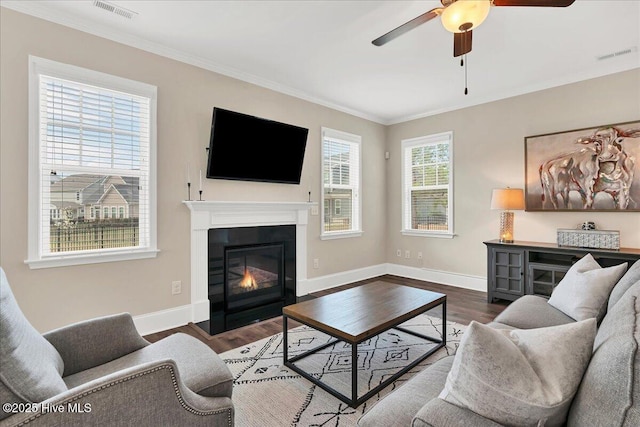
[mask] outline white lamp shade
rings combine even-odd
[[[504,189],[494,189],[492,192],[491,205],[491,209],[512,210],[524,210],[524,193],[522,189],[506,188]]]
[[[459,28],[464,24],[472,24],[467,30],[476,28],[487,18],[491,5],[491,0],[458,0],[445,8],[441,15],[441,20],[444,27],[449,31],[455,33],[460,33],[464,31]]]

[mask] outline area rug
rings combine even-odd
[[[443,357],[455,353],[465,326],[452,322],[447,322],[447,346],[440,349],[357,408],[352,408],[283,365],[281,333],[224,353],[220,355],[234,375],[233,399],[235,407],[236,425],[242,427],[319,426],[355,426],[358,420],[371,406],[429,365]],[[397,330],[392,329],[358,345],[358,374],[359,396],[412,362],[435,344]],[[349,397],[351,388],[351,347],[347,344],[340,342],[295,363],[303,369]],[[289,358],[334,339],[305,325],[289,331]],[[402,325],[410,330],[436,338],[442,338],[442,320],[436,316],[420,315]]]

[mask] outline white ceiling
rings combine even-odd
[[[1,1],[1,5],[305,99],[385,124],[394,123],[551,87],[640,67],[640,0],[578,0],[569,8],[493,7],[486,21],[474,31],[473,50],[468,56],[468,77],[469,95],[464,95],[464,70],[453,56],[453,36],[444,29],[437,18],[381,47],[372,46],[371,40],[438,5],[438,1],[138,1],[115,0],[111,3],[137,12],[138,16],[129,20],[95,7],[92,1]],[[631,53],[599,61],[596,57],[630,49]]]

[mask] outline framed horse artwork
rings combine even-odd
[[[525,205],[527,211],[640,211],[640,121],[628,122],[574,130],[565,132],[525,137]]]

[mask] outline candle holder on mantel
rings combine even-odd
[[[187,201],[191,201],[191,182],[187,182],[188,190],[188,196]]]
[[[202,196],[203,190],[199,190],[199,201],[202,201]]]

